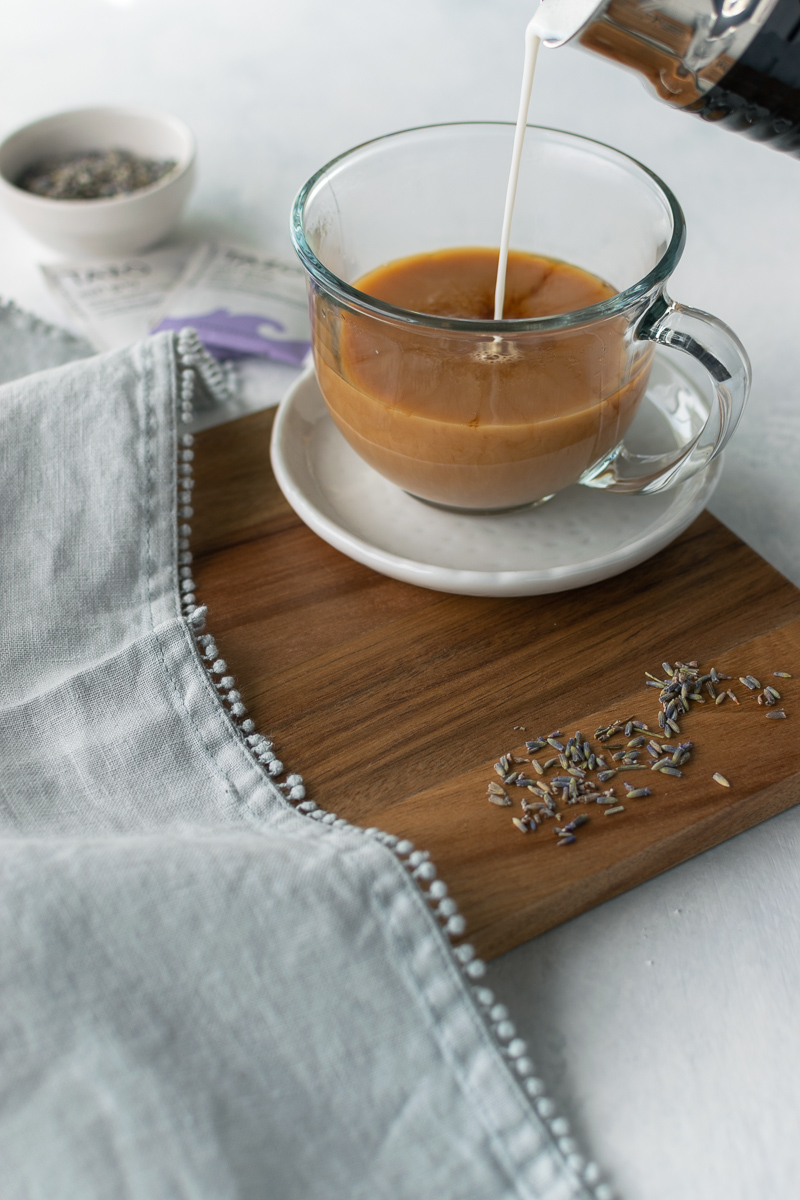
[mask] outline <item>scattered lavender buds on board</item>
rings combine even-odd
[[[737,677],[746,690],[741,701],[731,689],[717,691],[715,686],[733,678],[712,666],[703,672],[696,660],[662,664],[663,678],[646,671],[645,685],[659,689],[658,730],[633,715],[619,716],[594,731],[597,746],[578,729],[569,737],[561,728],[525,741],[528,754],[551,750],[549,759],[523,758],[508,750],[493,766],[502,783],[493,779],[488,785],[488,800],[499,807],[513,807],[514,801],[505,789],[514,784],[527,793],[520,798],[522,816],[511,816],[516,830],[528,834],[550,820],[559,846],[576,844],[584,834],[576,835],[589,819],[586,813],[576,812],[574,807],[599,804],[608,816],[626,812],[622,799],[643,799],[652,795],[651,788],[623,780],[624,796],[616,795],[614,785],[600,790],[621,772],[646,770],[682,780],[693,759],[694,741],[681,739],[681,723],[697,705],[705,705],[710,697],[717,709],[729,699],[744,713],[748,704],[759,704],[768,720],[787,720],[784,708],[776,706],[782,695],[773,685],[764,685],[750,672]],[[711,778],[719,786],[730,789],[732,783],[718,771]],[[527,762],[538,779],[511,768]],[[734,723],[747,718],[728,712],[721,720]],[[790,672],[772,671],[774,678],[792,679]],[[669,784],[671,796],[679,794],[682,784]],[[568,807],[575,814],[562,825]],[[515,726],[515,731],[524,732],[525,726]]]

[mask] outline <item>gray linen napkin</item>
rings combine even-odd
[[[254,730],[239,698],[220,699],[232,686],[195,599],[187,558],[191,453],[176,426],[176,414],[214,373],[188,337],[163,334],[133,348],[42,372],[0,387],[0,648],[0,1195],[3,1200],[229,1200],[404,1200],[586,1197],[596,1181],[553,1116],[525,1051],[481,977],[482,965],[452,948],[440,925],[451,912],[431,865],[395,839],[333,819],[306,797],[300,778],[287,774],[268,740]],[[23,362],[0,340],[0,369],[11,376]],[[50,336],[32,325],[20,337]],[[64,356],[79,357],[74,339]]]
[[[0,383],[19,378],[37,371],[94,355],[95,351],[87,341],[56,327],[50,325],[20,309],[11,301],[0,301]]]

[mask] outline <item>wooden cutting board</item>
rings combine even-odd
[[[273,410],[202,433],[197,440],[194,539],[198,596],[210,608],[209,624],[258,728],[273,738],[280,757],[304,777],[312,799],[357,824],[382,827],[428,849],[467,919],[469,941],[488,959],[800,802],[800,592],[707,512],[665,551],[631,571],[597,585],[556,595],[516,599],[490,599],[445,595],[394,581],[352,561],[323,542],[296,517],[277,487],[268,461]],[[531,835],[518,832],[509,818],[519,807],[493,807],[485,798],[493,762],[531,737],[557,729],[589,735],[616,717],[638,716],[657,729],[658,693],[644,686],[645,669],[660,675],[662,662],[694,659],[732,676],[740,704],[693,706],[681,729],[697,748],[681,779],[641,770],[615,778],[652,787],[652,797],[626,803],[624,812],[606,818],[599,806],[566,808],[566,819],[584,811],[591,815],[574,845],[558,847],[549,823]],[[772,721],[737,677],[749,673],[778,687],[788,719]],[[729,791],[711,780],[716,771],[730,779]],[[793,672],[790,680],[772,678],[774,669]]]

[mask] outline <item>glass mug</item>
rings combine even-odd
[[[497,246],[514,131],[511,124],[487,122],[429,126],[388,135],[350,150],[323,167],[301,189],[292,211],[292,241],[308,275],[313,353],[318,382],[332,420],[362,459],[389,480],[420,499],[457,510],[494,511],[540,502],[573,483],[620,492],[653,494],[688,478],[719,454],[735,428],[748,394],[751,368],[737,336],[715,317],[672,302],[664,289],[686,242],[683,213],[671,191],[646,167],[606,145],[565,132],[530,125],[527,130],[512,233],[512,247],[571,263],[613,285],[618,293],[593,306],[548,317],[496,321],[441,317],[399,308],[362,292],[355,284],[364,274],[392,260],[457,247]],[[705,425],[684,445],[660,455],[636,454],[623,440],[646,390],[656,343],[682,350],[705,368],[711,400]]]

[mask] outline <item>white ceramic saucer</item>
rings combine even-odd
[[[541,506],[491,515],[454,513],[421,503],[390,483],[362,461],[344,440],[328,415],[313,372],[307,372],[294,385],[281,402],[274,426],[271,451],[274,474],[289,503],[311,530],[345,554],[385,575],[434,590],[478,596],[519,596],[561,591],[591,584],[635,566],[672,541],[705,508],[720,475],[721,459],[670,492],[648,496],[612,494],[576,484]],[[637,451],[657,453],[682,443],[702,424],[709,405],[688,376],[677,369],[675,352],[657,353],[648,393],[627,438]]]

